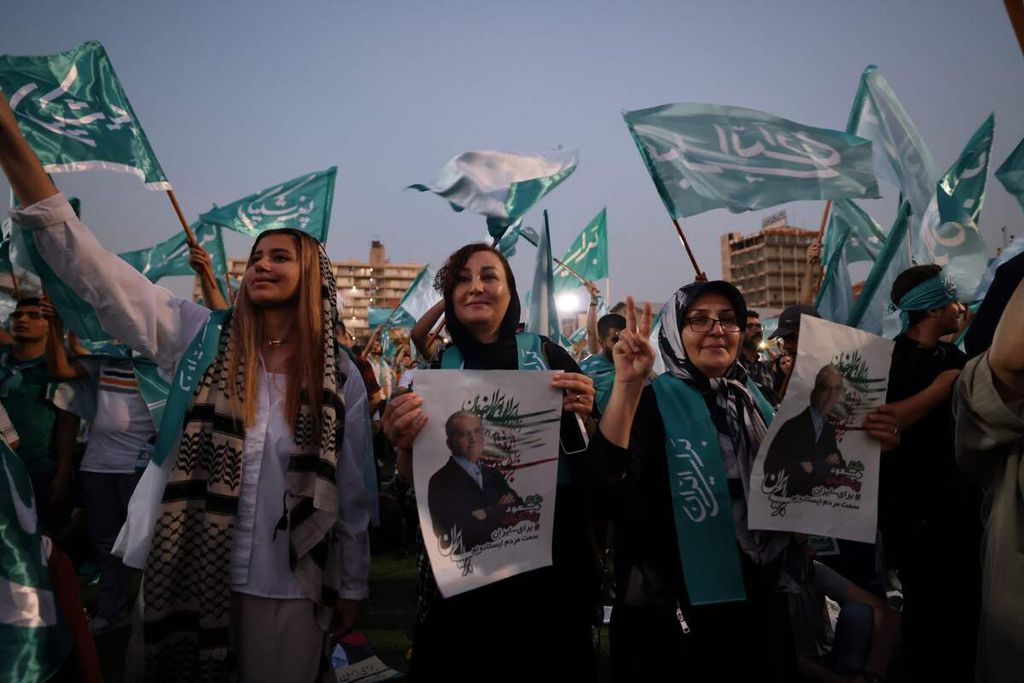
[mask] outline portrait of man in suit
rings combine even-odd
[[[485,444],[485,436],[481,417],[465,411],[457,411],[448,417],[445,425],[446,443],[451,455],[447,462],[431,476],[428,486],[428,506],[434,530],[443,548],[447,548],[461,541],[462,553],[490,541],[492,532],[499,527],[509,507],[522,502],[500,471],[481,462]]]
[[[774,437],[764,463],[764,473],[766,482],[778,483],[784,477],[786,481],[785,487],[779,490],[788,496],[801,495],[811,495],[816,487],[824,485],[834,467],[845,467],[845,462],[838,447],[835,430],[827,417],[842,396],[844,376],[832,365],[825,365],[818,371],[810,397],[810,405],[798,415],[785,422]]]

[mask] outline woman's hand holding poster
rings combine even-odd
[[[421,527],[435,579],[445,598],[527,571],[550,565],[558,462],[562,393],[551,386],[553,372],[422,370],[416,373],[415,386],[428,421],[414,443],[414,481]]]
[[[802,316],[797,359],[784,400],[758,452],[751,475],[748,506],[750,528],[807,533],[873,543],[876,537],[880,444],[863,432],[864,416],[885,402],[893,342],[862,331],[809,316]]]

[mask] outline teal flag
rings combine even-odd
[[[890,292],[893,282],[898,275],[911,265],[909,246],[906,239],[911,211],[909,201],[904,200],[880,250],[847,322],[847,325],[875,334],[893,338],[899,333],[901,326],[899,319],[891,310]]]
[[[984,198],[994,127],[994,117],[990,115],[970,139],[957,160],[938,181],[932,199],[920,224],[920,229],[913,243],[913,260],[919,264],[933,263],[943,266],[945,274],[955,282],[960,297],[969,303],[988,265],[987,249],[977,226]]]
[[[531,227],[518,225],[509,229],[501,239],[496,247],[503,256],[507,259],[512,258],[516,253],[516,249],[519,238],[522,237],[528,242],[536,247],[540,239],[536,231]]]
[[[538,246],[533,285],[531,289],[531,301],[529,305],[529,315],[526,328],[528,332],[545,336],[557,343],[562,339],[557,309],[555,304],[553,272],[553,264],[551,256],[550,235],[547,212],[544,211],[544,225]]]
[[[468,151],[450,160],[441,170],[433,185],[413,184],[406,188],[426,192],[432,192],[447,200],[455,212],[468,211],[485,215],[489,234],[495,239],[500,239],[510,227],[515,226],[534,205],[573,173],[578,161],[575,153],[562,153],[548,157],[535,154],[520,154],[491,151]]]
[[[21,460],[6,443],[0,440],[0,519],[0,640],[0,680],[34,683],[49,680],[69,655],[73,644],[72,636],[60,619],[60,610],[46,562],[49,552],[49,540],[44,539],[38,527],[37,510],[30,479]]]
[[[336,178],[336,166],[326,170],[309,173],[248,196],[222,207],[216,207],[198,217],[200,222],[214,224],[254,237],[267,230],[283,228],[294,228],[310,234],[323,244],[327,239]]]
[[[609,277],[608,257],[607,222],[606,209],[602,209],[583,230],[562,258],[563,263],[570,267],[587,280],[592,282]],[[555,294],[565,291],[578,288],[583,284],[564,268],[558,267],[555,276]]]
[[[9,102],[24,136],[48,172],[68,172],[101,169],[134,174],[143,180],[147,188],[157,190],[172,189],[101,44],[91,40],[71,50],[53,55],[36,57],[0,56],[0,86]]]
[[[118,254],[153,283],[167,276],[191,275],[195,273],[189,264],[189,248],[184,231],[179,231],[172,237],[149,248]],[[197,242],[210,253],[213,270],[219,281],[227,271],[227,260],[220,226],[206,223],[194,223],[191,227]]]
[[[1024,208],[1024,138],[1012,153],[995,172],[996,178],[1000,181],[1007,192],[1016,197],[1023,210]]]
[[[847,132],[872,141],[875,169],[878,176],[898,187],[911,206],[914,225],[920,221],[934,192],[934,184],[939,175],[931,154],[903,106],[876,66],[870,64],[862,74],[847,124]]]
[[[415,320],[402,311],[388,308],[370,307],[368,310],[368,324],[370,328],[375,328],[381,325],[386,325],[389,327],[406,328],[410,328],[415,324]]]
[[[433,287],[435,274],[428,264],[422,270],[408,288],[399,303],[400,312],[411,318],[414,322],[427,313],[428,310],[441,300],[441,296]]]
[[[837,200],[832,206],[829,223],[826,229],[823,244],[822,259],[824,274],[815,305],[824,319],[843,324],[848,320],[853,304],[852,284],[848,268],[850,264],[867,261],[872,262],[878,255],[886,238],[885,234],[869,215],[851,200]]]
[[[624,113],[624,119],[670,216],[676,218],[695,215],[715,208],[725,208],[735,213],[766,208],[794,200],[802,200],[879,197],[873,169],[871,142],[844,132],[811,127],[755,110],[726,106],[684,103],[672,104]]]

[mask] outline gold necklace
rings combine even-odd
[[[277,348],[283,344],[290,343],[289,340],[282,339],[274,340],[272,339],[267,341],[269,347],[273,349]]]

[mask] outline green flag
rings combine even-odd
[[[1008,193],[1016,197],[1023,210],[1024,208],[1024,140],[1023,138],[1012,153],[995,172],[995,176],[1002,184]]]
[[[545,336],[557,343],[561,340],[560,324],[555,303],[553,280],[553,264],[551,256],[550,237],[547,212],[544,211],[544,226],[538,247],[534,278],[531,290],[531,301],[529,305],[529,315],[526,329],[530,332]]]
[[[853,294],[848,265],[857,262],[874,261],[882,247],[886,236],[879,226],[858,206],[851,200],[837,200],[833,205],[823,241],[822,259],[824,273],[815,304],[823,318],[844,325],[848,319],[853,305]]]
[[[910,254],[906,239],[911,213],[909,201],[904,200],[876,258],[859,296],[854,304],[846,324],[871,333],[892,338],[898,334],[900,325],[898,317],[890,314],[890,293],[893,282],[898,275],[911,265]]]
[[[417,276],[407,289],[400,302],[398,307],[401,313],[415,321],[421,317],[442,298],[433,287],[435,275],[428,264]]]
[[[73,639],[60,618],[60,609],[46,563],[49,552],[49,541],[44,540],[39,528],[31,481],[21,460],[6,443],[0,440],[0,523],[0,680],[34,683],[48,680],[55,674],[71,651]]]
[[[192,275],[194,272],[189,264],[189,248],[184,231],[179,231],[172,237],[149,248],[118,254],[122,258],[153,282],[167,276]],[[194,223],[191,227],[197,242],[210,253],[213,270],[219,281],[227,271],[227,261],[220,226],[204,223]]]
[[[608,260],[607,225],[606,209],[602,209],[583,230],[562,258],[563,262],[590,282],[609,277]],[[558,267],[555,276],[555,294],[582,286],[579,280],[565,269]]]
[[[862,74],[847,124],[847,132],[873,141],[874,165],[877,175],[898,187],[905,198],[909,201],[912,212],[911,225],[919,223],[934,192],[934,184],[938,175],[932,155],[893,90],[875,66],[869,65]]]
[[[0,86],[9,102],[24,136],[48,172],[68,172],[101,169],[134,174],[143,180],[148,189],[170,190],[171,186],[163,172],[102,45],[93,40],[67,52],[38,57],[0,56]]]
[[[323,171],[309,173],[243,198],[223,207],[216,207],[198,217],[201,222],[215,224],[254,237],[266,230],[285,228],[294,228],[308,233],[324,244],[327,240],[336,176],[336,166]]]
[[[879,197],[872,165],[871,142],[843,132],[807,126],[758,111],[735,107],[690,103],[666,105],[623,113],[624,119],[669,214],[676,219],[723,207],[735,213],[764,208],[795,200],[802,200]]]
[[[937,182],[933,196],[921,221],[919,232],[913,242],[914,249],[913,258],[916,263],[933,263],[943,266],[946,275],[954,281],[961,299],[969,303],[988,265],[987,249],[977,226],[984,198],[994,127],[994,118],[991,114],[972,136],[956,161]]]
[[[412,184],[407,189],[432,192],[447,200],[455,212],[467,210],[485,215],[489,233],[493,239],[500,239],[510,227],[515,226],[527,211],[574,172],[578,161],[575,152],[558,154],[547,157],[535,154],[520,154],[491,151],[468,151],[450,160],[442,169],[434,185]]]

